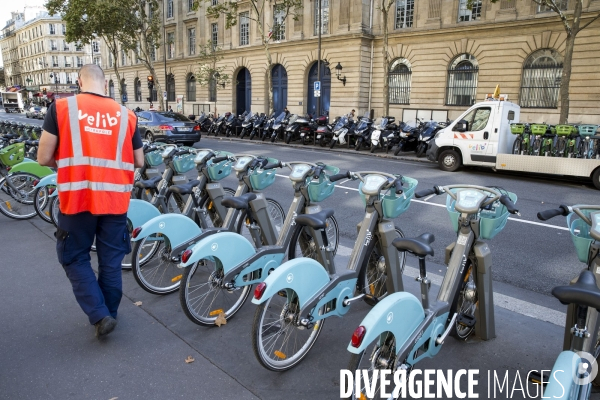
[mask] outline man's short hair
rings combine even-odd
[[[105,79],[105,75],[101,67],[95,64],[87,64],[82,66],[78,74],[84,78],[87,78],[95,82],[104,83]]]

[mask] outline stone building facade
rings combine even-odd
[[[7,85],[19,85],[31,92],[42,94],[44,90],[61,95],[70,95],[77,92],[77,70],[86,63],[93,63],[101,64],[101,41],[96,41],[89,45],[84,45],[77,43],[67,43],[65,40],[66,26],[59,16],[50,16],[44,9],[30,19],[26,17],[27,13],[12,13],[19,18],[13,18],[2,31],[3,35],[0,41],[4,63],[11,66],[11,71],[7,71]]]

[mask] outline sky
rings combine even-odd
[[[0,0],[0,29],[4,27],[6,23],[11,17],[11,11],[20,11],[22,12],[25,6],[43,6],[46,0],[23,0],[19,1],[5,0]],[[0,66],[3,65],[1,52],[0,54]]]

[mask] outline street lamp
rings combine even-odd
[[[57,83],[58,85],[57,79],[58,77],[56,73],[50,73],[50,75],[49,75],[51,79],[54,82],[55,86],[54,98],[56,99],[57,87]]]
[[[225,82],[223,82],[219,83],[219,80],[220,76],[219,72],[216,72],[214,75],[216,83],[217,84],[222,86],[222,88],[225,88]]]
[[[346,82],[346,79],[345,74],[341,79],[340,75],[341,77],[342,66],[340,62],[339,61],[335,68],[336,70],[336,76],[338,80],[342,81],[344,86],[345,86]]]

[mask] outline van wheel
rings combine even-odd
[[[460,168],[461,164],[461,158],[459,153],[454,150],[444,150],[440,155],[438,161],[440,169],[444,171],[450,172],[454,172]]]
[[[596,188],[596,189],[600,190],[600,168],[596,168],[592,175],[592,179],[593,183]]]

